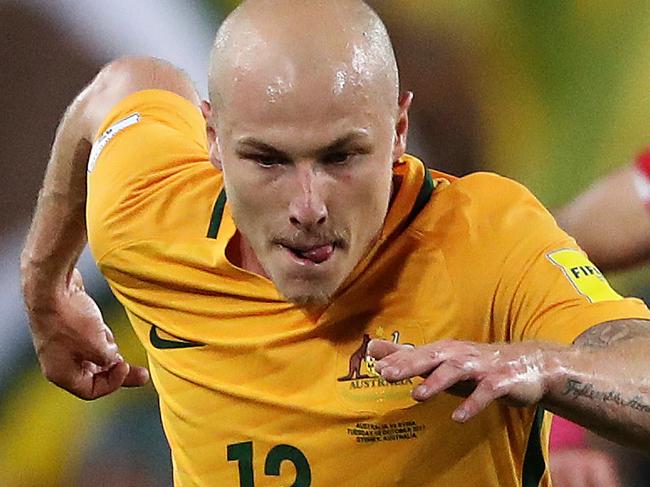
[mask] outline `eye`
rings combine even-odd
[[[325,156],[323,162],[327,164],[343,164],[349,161],[354,155],[353,153],[345,152],[335,152]]]
[[[276,155],[249,155],[244,158],[249,159],[255,162],[259,165],[263,167],[269,167],[281,165],[286,164],[287,160],[284,157]]]

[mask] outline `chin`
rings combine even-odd
[[[270,266],[267,273],[279,293],[288,301],[302,307],[320,307],[330,303],[334,295],[343,282],[347,274],[340,267],[332,267],[331,263],[324,266],[307,266],[297,269],[293,266],[288,268],[284,266]]]
[[[285,297],[287,300],[300,307],[304,307],[308,308],[315,307],[320,307],[328,305],[330,301],[331,297],[323,295],[302,295],[298,296]]]
[[[280,289],[281,294],[289,301],[299,306],[310,307],[327,305],[331,300],[333,292],[327,292],[326,290],[320,289],[309,290],[301,289],[300,291],[296,290],[290,290],[284,291]]]
[[[295,281],[291,283],[278,283],[276,286],[281,294],[289,301],[299,306],[306,307],[314,307],[323,306],[329,304],[338,286],[301,281]]]

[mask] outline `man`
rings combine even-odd
[[[545,437],[540,406],[573,419],[623,443],[647,449],[650,437],[650,401],[647,378],[650,313],[641,302],[620,298],[535,199],[523,187],[491,174],[458,179],[425,170],[423,163],[404,155],[411,93],[399,95],[397,70],[390,42],[381,21],[361,0],[250,0],[237,9],[220,27],[211,59],[209,103],[200,103],[189,81],[177,69],[154,59],[121,59],[106,67],[72,104],[61,124],[23,258],[23,287],[39,359],[47,378],[82,398],[91,399],[147,381],[146,371],[125,362],[73,268],[87,231],[92,252],[147,350],[150,370],[161,399],[162,422],[171,447],[176,485],[492,485],[507,486],[547,484],[543,456]]]

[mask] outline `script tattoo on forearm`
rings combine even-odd
[[[616,391],[603,391],[596,389],[594,385],[590,383],[586,383],[575,379],[568,379],[563,392],[563,395],[576,399],[580,397],[595,401],[606,403],[612,403],[623,407],[630,408],[643,413],[650,413],[650,402],[641,396],[635,396],[631,398],[626,398]]]
[[[573,342],[577,346],[589,348],[605,348],[616,343],[637,338],[645,338],[650,339],[650,322],[642,320],[617,320],[603,323],[595,326],[585,331]]]

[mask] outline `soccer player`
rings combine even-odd
[[[151,375],[160,397],[162,421],[172,452],[176,486],[276,485],[495,486],[546,485],[544,408],[572,419],[620,442],[647,450],[650,444],[649,311],[639,300],[621,298],[533,196],[520,185],[495,175],[479,174],[459,179],[426,169],[421,162],[405,154],[411,93],[398,94],[398,73],[389,38],[379,18],[360,0],[252,0],[244,2],[219,28],[210,62],[210,103],[201,102],[182,72],[157,59],[127,58],[110,63],[74,101],[61,122],[22,260],[24,293],[38,355],[46,378],[84,399],[94,399],[123,387],[145,384],[148,372],[125,361],[73,267],[87,236],[92,252],[147,351]]]

